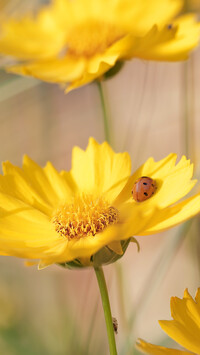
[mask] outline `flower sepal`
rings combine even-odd
[[[121,258],[124,254],[129,244],[131,239],[130,238],[126,240],[123,240],[119,242],[121,246],[121,250],[120,254],[112,249],[111,250],[111,246],[106,246],[101,249],[95,254],[91,257],[92,261],[92,266],[97,267],[103,265],[107,265],[115,262]]]
[[[130,242],[136,242],[139,251],[139,245],[135,238],[128,238],[130,239],[120,241],[119,243],[121,247],[121,251],[120,254],[111,249],[108,245],[100,249],[97,253],[93,255],[89,258],[83,258],[75,259],[72,261],[64,263],[58,263],[58,265],[69,269],[78,268],[93,267],[97,267],[103,265],[107,265],[115,262],[123,256]]]
[[[124,65],[124,62],[122,61],[117,61],[115,65],[112,67],[106,72],[104,74],[102,77],[103,80],[107,80],[112,78],[113,77],[120,72]]]
[[[57,263],[57,265],[58,265],[65,268],[71,269],[76,268],[81,268],[85,266],[83,265],[82,264],[79,259],[74,259],[74,260],[69,262],[63,263]]]

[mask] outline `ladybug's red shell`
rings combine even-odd
[[[150,178],[150,177],[142,176],[144,177],[140,177],[134,184],[132,191],[133,199],[138,202],[142,202],[150,198],[155,192],[157,187],[156,185],[156,181]]]

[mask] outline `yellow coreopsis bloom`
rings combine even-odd
[[[0,175],[0,254],[16,256],[29,259],[40,259],[39,268],[55,263],[61,263],[78,266],[94,266],[113,262],[123,255],[130,241],[132,236],[147,235],[162,231],[182,222],[198,213],[200,209],[200,194],[196,195],[178,203],[192,188],[196,182],[192,178],[193,167],[184,156],[176,166],[176,155],[172,154],[157,163],[151,158],[131,176],[131,162],[128,153],[114,153],[108,143],[98,144],[92,137],[85,152],[76,146],[73,150],[71,170],[58,172],[50,162],[43,169],[25,155],[22,169],[7,162],[3,164],[4,177]],[[157,189],[154,195],[142,202],[138,202],[133,199],[132,192],[134,182],[144,175],[156,181]],[[146,191],[143,195],[147,198]]]
[[[142,340],[136,345],[143,353],[153,355],[166,355],[164,354],[173,355],[189,355],[193,354],[200,355],[200,287],[196,294],[195,299],[192,298],[187,289],[185,290],[183,299],[179,299],[178,297],[171,297],[171,313],[173,320],[167,321],[158,321],[163,330],[174,340],[186,349],[189,351],[172,349],[154,345],[146,342]]]
[[[9,19],[3,22],[0,31],[0,54],[9,55],[21,62],[16,65],[8,67],[8,71],[32,76],[50,82],[56,82],[64,85],[69,84],[67,91],[90,82],[100,77],[110,69],[122,61],[137,57],[149,60],[174,61],[187,59],[189,53],[198,43],[200,32],[200,26],[193,15],[186,15],[176,18],[183,4],[183,0],[112,0],[108,1],[104,0],[54,0],[50,5],[43,8],[36,17],[29,15],[19,20]]]

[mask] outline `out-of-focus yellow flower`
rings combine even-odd
[[[176,155],[172,154],[157,163],[151,158],[131,176],[131,162],[128,153],[114,153],[108,143],[98,144],[92,137],[85,152],[76,146],[73,150],[72,159],[72,168],[69,172],[63,171],[59,173],[49,162],[43,169],[25,155],[22,169],[7,162],[3,164],[4,176],[0,176],[0,253],[30,259],[40,259],[40,268],[53,263],[64,263],[68,262],[76,266],[89,266],[110,263],[122,256],[131,240],[131,236],[148,235],[162,231],[182,222],[198,213],[200,209],[200,194],[196,195],[176,204],[178,200],[183,198],[192,188],[196,182],[192,178],[193,168],[184,156],[176,166]],[[142,202],[136,202],[132,196],[132,189],[135,181],[142,176],[148,176],[156,181],[157,189],[153,196]]]
[[[10,66],[7,70],[11,72],[32,76],[48,82],[56,82],[64,85],[69,84],[67,91],[90,82],[100,77],[120,61],[128,60],[135,57],[149,60],[168,61],[175,61],[187,59],[189,53],[198,43],[200,32],[200,26],[193,15],[186,15],[176,18],[183,4],[182,0],[109,0],[97,0],[93,1],[87,0],[54,0],[50,5],[43,8],[36,17],[29,15],[19,20],[7,20],[2,24],[0,34],[0,54],[11,56],[19,61],[16,65]]]
[[[137,346],[143,353],[153,355],[162,355],[166,354],[171,355],[184,355],[195,354],[200,355],[200,287],[196,294],[195,299],[192,298],[187,289],[185,290],[183,300],[176,297],[171,297],[171,313],[173,320],[167,321],[158,321],[163,330],[174,340],[182,346],[189,351],[171,349],[159,346],[153,345],[142,340],[140,340]]]

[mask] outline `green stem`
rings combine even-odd
[[[110,141],[110,137],[109,122],[108,115],[106,107],[105,97],[103,89],[103,86],[101,81],[97,81],[97,84],[99,92],[101,103],[103,114],[103,119],[104,129],[105,139],[108,143],[112,143]]]
[[[105,279],[102,267],[95,267],[94,269],[95,271],[98,283],[101,296],[102,304],[103,306],[105,319],[107,330],[108,339],[109,343],[110,355],[117,355],[117,352],[115,338],[113,324],[111,312],[110,305],[107,288]]]

